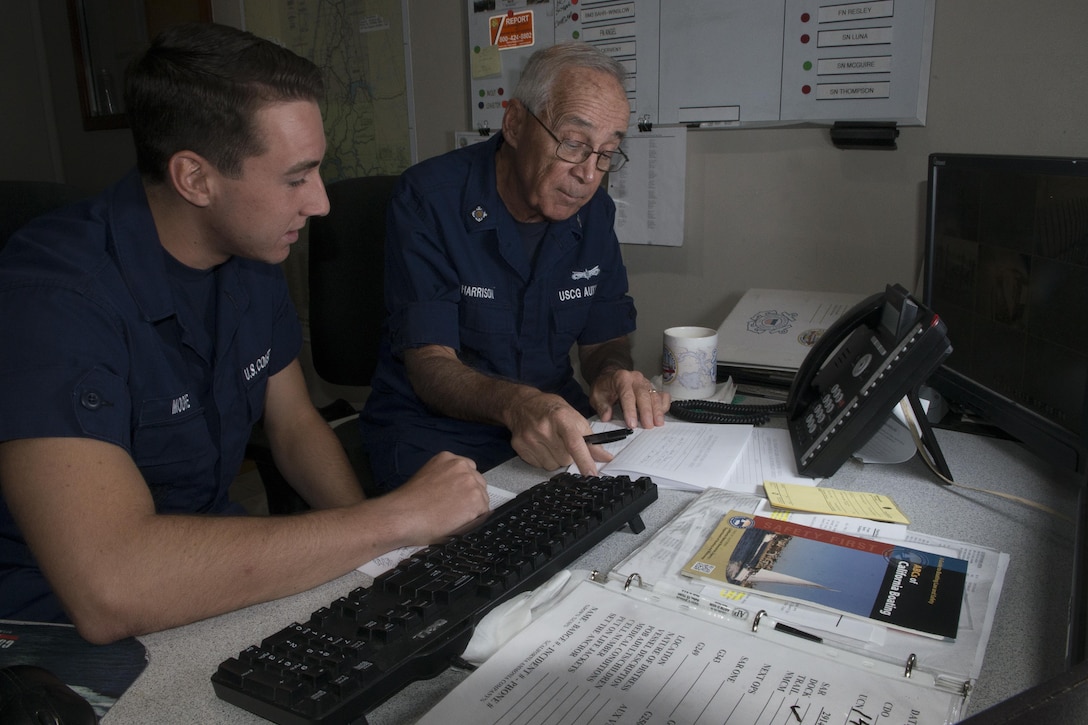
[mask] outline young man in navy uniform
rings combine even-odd
[[[515,455],[548,471],[574,462],[586,474],[596,474],[596,462],[610,459],[607,452],[582,440],[591,430],[586,417],[595,413],[609,421],[617,404],[628,427],[662,425],[670,401],[633,368],[628,335],[635,330],[635,312],[614,228],[615,206],[601,185],[607,171],[619,169],[626,159],[620,146],[629,125],[623,66],[585,43],[569,43],[538,51],[529,59],[504,115],[501,132],[489,140],[418,164],[404,174],[391,202],[386,247],[386,292],[388,327],[372,391],[360,420],[376,480],[388,488],[401,484],[437,451],[448,450],[474,458],[482,471]],[[569,354],[577,345],[582,376],[592,387],[588,397],[573,372]]]
[[[298,362],[302,332],[279,265],[309,217],[328,213],[328,201],[318,169],[326,148],[318,102],[323,88],[316,66],[267,41],[223,25],[188,25],[165,31],[133,68],[126,83],[126,105],[137,151],[138,170],[93,199],[32,223],[10,239],[0,261],[0,618],[71,622],[93,643],[159,630],[309,589],[400,545],[431,543],[487,511],[486,485],[471,460],[444,453],[429,461],[404,488],[367,502],[336,437],[313,407]],[[291,517],[246,517],[230,503],[227,490],[238,472],[251,427],[262,415],[278,467],[315,510]]]

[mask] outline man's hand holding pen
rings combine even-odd
[[[655,389],[645,377],[636,372],[616,369],[597,376],[590,397],[594,409],[600,411],[599,418],[603,423],[614,422],[624,427],[595,434],[584,416],[556,395],[527,390],[525,395],[509,407],[504,421],[512,433],[511,443],[519,457],[531,465],[550,470],[574,463],[582,475],[598,475],[597,465],[612,460],[612,454],[601,445],[627,438],[636,427],[650,428],[663,425],[671,396]],[[614,416],[613,406],[619,409]]]

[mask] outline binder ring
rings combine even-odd
[[[759,624],[761,619],[767,612],[761,609],[756,614],[753,620],[752,624],[751,631],[754,632],[758,631]]]
[[[913,669],[916,663],[917,659],[915,654],[911,653],[907,659],[905,667],[904,677],[910,678],[912,674]]]
[[[639,588],[640,587],[641,589],[642,583],[641,575],[636,572],[628,576],[625,582],[624,587],[624,591],[628,591],[630,587],[633,580],[637,579]]]

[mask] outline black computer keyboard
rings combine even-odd
[[[645,528],[638,513],[657,498],[657,486],[648,478],[590,477],[565,472],[531,488],[493,511],[482,524],[441,544],[427,547],[376,578],[370,587],[359,588],[312,613],[308,622],[292,624],[220,664],[211,678],[217,697],[281,725],[341,725],[365,723],[365,714],[413,681],[432,677],[446,668],[464,651],[479,620],[492,608],[518,593],[537,587],[626,523],[637,534]]]

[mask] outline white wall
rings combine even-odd
[[[1088,25],[1088,4],[1080,0],[936,0],[935,22],[927,126],[902,128],[895,151],[843,151],[832,146],[826,127],[698,131],[689,133],[685,242],[681,248],[627,246],[623,249],[640,318],[635,349],[637,367],[650,373],[659,365],[661,330],[676,323],[717,326],[746,288],[783,287],[871,293],[894,281],[913,288],[921,262],[927,156],[934,151],[1088,156],[1088,46],[1083,37]],[[415,75],[417,130],[421,158],[451,148],[453,131],[469,128],[464,3],[409,0]]]

